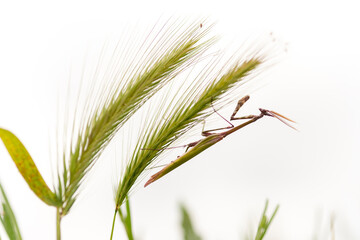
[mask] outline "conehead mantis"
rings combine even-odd
[[[229,135],[250,124],[265,116],[273,117],[276,118],[288,126],[294,129],[296,129],[285,121],[295,122],[290,119],[276,112],[260,108],[259,107],[260,114],[256,115],[251,115],[240,117],[235,117],[235,116],[241,107],[249,98],[249,96],[246,96],[239,100],[237,105],[233,113],[230,118],[230,120],[234,120],[249,119],[249,120],[237,126],[235,126],[230,122],[223,117],[214,109],[215,112],[227,122],[231,125],[226,127],[203,131],[202,130],[202,134],[205,138],[195,142],[193,142],[183,146],[183,147],[187,147],[184,154],[168,164],[162,169],[158,172],[151,176],[149,180],[145,183],[144,187],[145,187],[159,179],[183,164],[202,152],[208,148],[219,142]],[[215,131],[223,130],[228,128],[229,130],[218,133],[212,133]]]

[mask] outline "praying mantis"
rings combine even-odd
[[[145,183],[144,187],[145,187],[159,179],[183,164],[202,152],[208,148],[219,142],[229,135],[250,124],[265,116],[273,117],[276,118],[288,126],[296,130],[296,129],[285,121],[286,120],[294,123],[294,121],[276,112],[260,108],[259,107],[260,114],[256,115],[251,115],[240,117],[234,117],[243,105],[250,97],[247,95],[239,100],[237,105],[234,111],[231,116],[229,121],[223,117],[214,109],[215,113],[216,113],[227,122],[231,125],[226,127],[202,131],[202,135],[206,138],[188,144],[181,147],[187,147],[184,154],[168,164],[162,169],[158,172],[151,176],[149,180]],[[237,126],[234,126],[230,121],[234,120],[240,120],[242,119],[249,119],[249,120]],[[219,133],[212,133],[215,131],[226,130],[224,129],[230,129]]]

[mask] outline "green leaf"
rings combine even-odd
[[[182,224],[184,240],[201,240],[201,238],[195,231],[189,214],[187,210],[184,205],[181,205],[182,219]]]
[[[7,198],[4,190],[0,182],[0,201],[2,206],[2,210],[3,212],[0,212],[0,220],[10,240],[20,240],[22,239],[18,225],[10,204]],[[1,207],[0,210],[1,211]]]
[[[273,213],[270,218],[269,220],[267,216],[266,217],[266,213],[268,205],[268,200],[266,200],[265,207],[259,223],[258,228],[256,235],[255,240],[262,240],[264,237],[273,219],[279,208],[279,205],[277,205]]]
[[[126,205],[125,212],[126,210],[126,215],[124,215],[120,207],[118,210],[118,211],[120,218],[121,222],[122,222],[127,234],[129,240],[134,240],[132,228],[131,215],[130,207],[130,203],[128,197],[126,197]]]
[[[13,134],[10,131],[0,128],[0,137],[19,171],[29,186],[32,191],[45,203],[52,206],[59,206],[60,203],[53,192],[49,188],[42,177],[29,153],[19,139]]]

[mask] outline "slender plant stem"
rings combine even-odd
[[[111,232],[110,240],[112,240],[113,236],[113,234],[115,222],[116,217],[117,209],[115,209],[113,220]]]
[[[61,228],[60,230],[61,216],[60,209],[61,208],[57,207],[56,220],[56,238],[57,240],[61,240]]]

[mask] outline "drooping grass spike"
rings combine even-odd
[[[167,165],[161,170],[155,174],[151,176],[149,180],[145,183],[144,187],[145,187],[164,176],[175,169],[191,159],[205,150],[210,147],[222,140],[227,136],[252,123],[265,116],[275,117],[276,118],[288,126],[294,129],[294,127],[284,121],[283,119],[293,122],[291,119],[287,118],[282,115],[270,110],[259,108],[261,114],[257,115],[250,115],[242,117],[234,117],[240,108],[249,98],[249,96],[246,96],[240,99],[232,115],[231,116],[231,120],[251,119],[235,127],[231,124],[231,129],[220,133],[211,133],[214,131],[229,128],[229,127],[215,129],[203,131],[202,135],[207,137],[196,142],[191,143],[186,147],[193,147],[188,151],[187,151],[181,156]],[[217,111],[214,109],[215,113]]]

